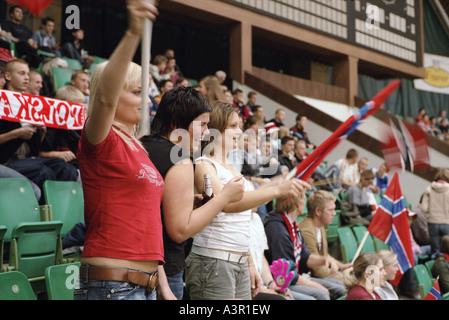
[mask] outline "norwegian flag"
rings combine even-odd
[[[399,267],[395,280],[391,281],[393,285],[397,285],[405,272],[410,268],[414,266],[414,262],[411,237],[410,236],[410,230],[408,222],[408,209],[405,204],[399,181],[398,173],[396,172],[382,199],[380,204],[368,228],[368,232],[390,246],[390,247],[397,255]]]
[[[27,8],[32,14],[36,16],[40,16],[44,10],[48,7],[48,5],[54,1],[55,0],[7,0],[5,1],[14,4],[19,5],[19,6]]]
[[[424,298],[423,300],[442,300],[439,286],[438,279],[437,277],[435,284],[434,285]]]
[[[314,150],[307,158],[300,162],[294,170],[297,178],[305,181],[310,178],[316,168],[335,147],[355,130],[361,122],[369,116],[375,113],[384,103],[388,98],[401,84],[401,80],[395,80],[391,82],[376,95],[373,99],[368,102],[354,114],[338,127],[334,133]]]
[[[430,162],[427,137],[425,132],[418,126],[399,119],[396,121],[390,120],[390,125],[389,130],[383,133],[384,135],[381,147],[385,160],[386,165],[388,170],[395,168],[403,171],[408,170],[412,172],[419,171],[424,171],[428,170],[430,166]]]

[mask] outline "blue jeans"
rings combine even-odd
[[[449,234],[449,225],[447,224],[442,224],[428,223],[428,227],[430,243],[431,247],[431,255],[435,255],[439,250],[439,243],[442,236]]]
[[[184,271],[181,271],[180,273],[170,276],[167,275],[167,280],[170,288],[172,292],[176,297],[179,301],[183,299],[184,289],[184,284],[183,277]]]
[[[148,292],[146,288],[132,283],[115,281],[106,281],[90,280],[86,282],[80,279],[79,288],[76,288],[74,292],[74,300],[156,300],[156,289],[151,293]]]

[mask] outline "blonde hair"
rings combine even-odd
[[[97,90],[99,82],[102,81],[101,77],[106,66],[110,62],[106,61],[97,65],[93,72],[90,87],[90,95],[89,104],[87,112],[88,116],[91,114],[93,105],[96,99]],[[123,87],[123,90],[128,90],[132,88],[141,83],[142,68],[137,63],[131,62],[128,67]],[[112,125],[112,129],[130,146],[132,150],[136,150],[135,143],[140,147],[147,153],[141,142],[137,139],[136,134],[138,130],[138,124],[135,125],[133,135],[130,137],[119,130],[125,126],[121,123],[114,120]]]
[[[334,202],[336,201],[336,198],[331,192],[323,190],[317,190],[310,194],[308,198],[307,203],[308,216],[312,218],[315,216],[315,212],[317,208],[324,209],[327,203],[331,201]]]
[[[281,212],[290,212],[296,209],[298,204],[305,198],[305,192],[301,191],[299,196],[298,197],[284,198],[277,198],[275,202],[276,211]]]
[[[206,97],[210,103],[211,102],[218,100],[225,102],[226,101],[226,97],[223,90],[217,77],[215,76],[210,75],[205,77],[200,80],[200,83],[203,83],[205,87],[206,87],[208,91],[206,95]]]
[[[66,85],[68,86],[61,87],[56,93],[55,98],[57,99],[78,103],[84,103],[85,98],[83,93],[77,88],[71,85]]]
[[[382,259],[384,266],[387,266],[392,264],[396,262],[397,260],[397,254],[389,250],[385,250],[385,249],[377,252],[377,256],[378,255],[380,259]]]

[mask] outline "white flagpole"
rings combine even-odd
[[[151,20],[145,18],[143,32],[142,34],[141,49],[142,85],[141,83],[142,87],[141,118],[139,125],[139,131],[137,136],[140,137],[150,134],[150,123],[149,106],[148,102],[149,98],[149,74],[150,70],[149,67],[150,53],[152,34],[152,30],[153,24]],[[154,5],[154,0],[146,0],[146,2]]]
[[[367,236],[368,238],[369,233],[370,232],[366,231],[362,240],[353,258],[352,262],[353,264],[356,258],[357,258],[361,251],[365,242],[366,242]]]

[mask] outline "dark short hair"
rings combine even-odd
[[[167,91],[163,96],[160,102],[155,116],[151,124],[151,135],[167,136],[172,131],[176,129],[188,129],[193,120],[203,113],[213,111],[206,97],[199,91],[192,87],[187,87],[179,86]]]
[[[18,8],[22,10],[23,11],[22,7],[18,5],[14,5],[10,7],[9,10],[9,14],[11,15],[14,11],[17,7]]]
[[[46,17],[41,20],[41,25],[44,26],[50,21],[51,22],[55,22],[53,18],[49,17]]]
[[[284,136],[281,140],[281,145],[285,145],[288,141],[294,140],[294,138],[290,136],[286,135],[288,136]]]

